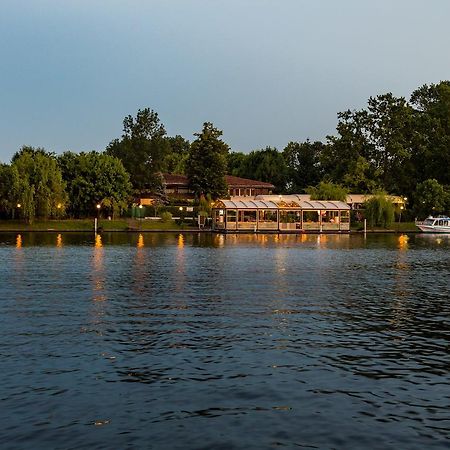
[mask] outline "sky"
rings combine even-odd
[[[147,106],[157,112],[169,135],[179,134],[191,141],[207,120],[223,131],[223,138],[233,150],[246,152],[271,146],[282,150],[289,141],[325,140],[327,135],[334,134],[339,111],[364,108],[369,97],[389,92],[408,99],[413,90],[423,85],[450,79],[450,0],[105,0],[0,0],[0,162],[8,163],[14,153],[25,144],[55,152],[104,150],[110,141],[121,136],[123,118]]]

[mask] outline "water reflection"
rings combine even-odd
[[[16,239],[16,248],[22,248],[22,238],[21,234],[17,234]]]
[[[104,257],[104,251],[101,234],[96,234],[95,237],[93,253],[92,264],[91,279],[92,277],[92,288],[93,294],[92,298],[94,302],[101,302],[106,300],[105,289],[105,280]]]
[[[154,448],[351,448],[396,449],[448,448],[449,368],[448,364],[449,290],[450,263],[448,238],[431,239],[412,235],[407,240],[398,235],[334,236],[319,239],[313,235],[224,235],[220,240],[213,234],[128,234],[64,234],[64,251],[55,248],[56,233],[23,235],[25,248],[16,250],[17,234],[0,236],[0,299],[0,337],[2,341],[2,374],[0,385],[2,435],[0,446],[11,447],[11,442],[20,442],[25,448],[44,448],[49,441],[57,448],[146,448],[149,425]]]
[[[56,238],[56,245],[59,249],[60,248],[64,245],[63,244],[62,234],[59,233]]]
[[[407,250],[408,250],[408,242],[409,238],[408,236],[403,234],[398,237],[398,245],[399,249],[404,251]]]

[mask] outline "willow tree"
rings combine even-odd
[[[30,222],[36,217],[45,219],[59,217],[63,213],[67,200],[67,195],[65,189],[65,183],[62,178],[62,174],[54,154],[47,152],[43,149],[24,146],[21,150],[14,155],[12,159],[12,168],[18,172],[19,182],[17,188],[17,203],[21,205],[21,215]]]
[[[373,228],[376,226],[380,227],[387,228],[393,223],[394,219],[394,212],[395,208],[392,202],[384,192],[379,192],[364,203],[365,214],[369,227]]]

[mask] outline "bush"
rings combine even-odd
[[[365,216],[367,220],[368,225],[372,228],[376,226],[386,228],[390,227],[394,220],[394,205],[387,197],[384,193],[379,193],[365,202]]]
[[[160,215],[162,222],[166,223],[171,221],[172,219],[172,214],[170,212],[166,211],[165,211],[160,214]]]

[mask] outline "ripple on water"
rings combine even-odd
[[[102,235],[102,248],[95,247],[92,237],[72,235],[58,239],[51,234],[23,236],[17,249],[15,236],[0,236],[0,313],[2,376],[0,383],[1,419],[0,447],[5,448],[218,448],[314,448],[429,449],[448,448],[450,423],[449,357],[449,241],[410,236],[405,250],[396,236],[305,236],[234,236],[186,235],[182,242],[176,234],[145,235],[138,241],[137,235]]]

